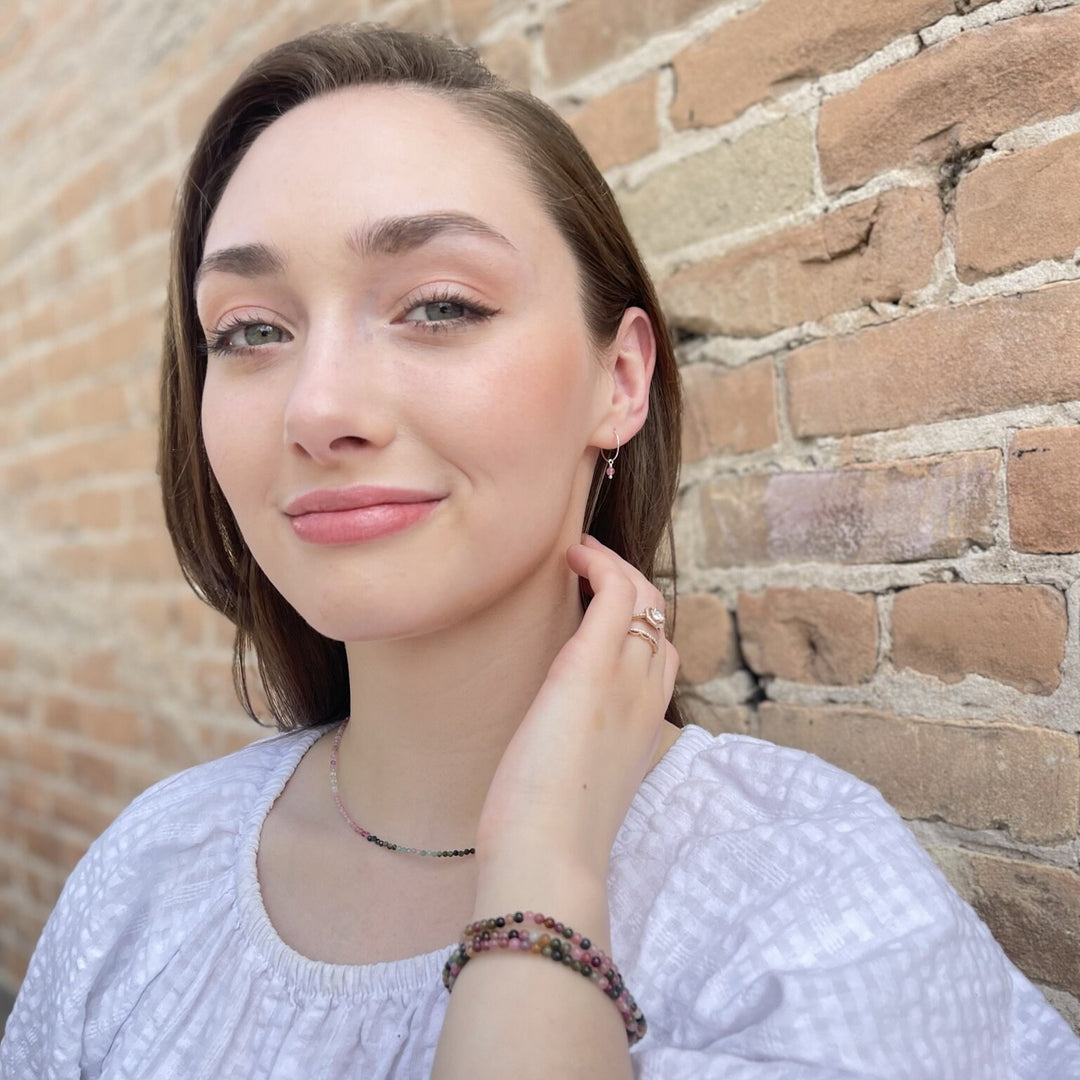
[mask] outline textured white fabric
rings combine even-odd
[[[614,845],[609,876],[613,953],[649,1022],[649,1034],[632,1051],[635,1076],[649,1080],[1066,1080],[1080,1077],[1080,1041],[1003,953],[973,911],[955,893],[876,790],[810,755],[741,736],[717,736],[691,724],[640,787]],[[300,957],[277,936],[260,901],[255,860],[261,823],[302,756],[326,728],[271,736],[227,757],[182,772],[145,791],[107,829],[73,871],[39,941],[0,1048],[2,1080],[203,1080],[428,1078],[448,998],[440,972],[451,947],[405,960],[361,966],[333,965]]]

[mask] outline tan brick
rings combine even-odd
[[[851,335],[814,343],[792,352],[786,362],[790,422],[797,436],[846,435],[997,412],[1028,404],[1041,404],[1080,398],[1080,284],[1067,284],[919,314]]]
[[[789,229],[678,272],[661,284],[661,294],[673,325],[700,333],[720,333],[733,336],[762,336],[778,329],[878,301],[900,302],[929,282],[935,257],[941,245],[944,219],[937,193],[924,189],[898,189],[833,211],[810,225]]]
[[[141,719],[136,713],[118,707],[98,705],[62,694],[46,695],[43,704],[45,726],[51,730],[71,732],[101,744],[137,750],[144,742],[143,725]]]
[[[459,40],[468,41],[475,39],[484,28],[495,19],[513,9],[513,3],[508,0],[449,0],[449,10],[455,35]]]
[[[156,534],[94,545],[76,542],[58,545],[50,550],[50,556],[57,566],[71,577],[107,580],[119,582],[164,581],[180,580],[180,574],[175,555],[167,536]]]
[[[714,452],[745,453],[772,445],[779,437],[774,369],[771,361],[765,358],[734,369],[724,369],[712,364],[694,364],[681,369],[685,405],[682,452],[683,461],[697,461]]]
[[[250,61],[252,55],[256,55],[260,50],[253,48],[250,56],[246,52],[209,73],[196,88],[185,95],[178,105],[176,121],[178,136],[182,147],[192,146],[200,131],[219,101]]]
[[[1015,550],[1042,553],[1066,553],[1080,551],[1080,427],[1024,429],[1014,436],[1008,456],[1007,481],[1011,545]]]
[[[153,469],[156,458],[156,437],[152,430],[139,428],[109,434],[84,440],[58,450],[44,452],[17,460],[3,470],[2,476],[13,491],[22,492],[34,487],[61,483],[80,478],[130,470],[140,471]]]
[[[27,517],[31,524],[43,530],[114,530],[120,525],[122,502],[120,493],[110,490],[95,490],[59,495],[45,495],[35,498],[28,506]]]
[[[55,197],[54,212],[58,225],[66,224],[82,214],[102,197],[114,179],[114,171],[112,162],[108,160],[99,160],[68,182]]]
[[[671,28],[709,6],[714,0],[642,0],[633,4],[620,0],[575,0],[550,14],[544,25],[543,40],[548,68],[555,83],[563,83],[607,62],[632,52],[654,35]]]
[[[628,225],[645,252],[658,253],[757,224],[804,207],[811,201],[813,188],[813,151],[811,130],[805,117],[791,117],[754,129],[732,144],[725,143],[687,158],[652,175],[633,191],[617,193]]]
[[[744,735],[754,735],[756,731],[756,715],[753,710],[746,706],[721,706],[698,698],[689,694],[681,694],[679,700],[682,711],[687,723],[692,723],[704,728],[714,734],[729,733]]]
[[[758,593],[739,593],[737,605],[737,621],[741,650],[747,664],[756,674],[812,683],[850,685],[867,681],[873,677],[877,659],[878,629],[875,598],[870,596],[855,595],[832,590],[772,588]]]
[[[1070,10],[1030,15],[971,30],[868,78],[852,92],[826,100],[821,109],[818,140],[823,178],[829,192],[855,186],[886,170],[900,166],[937,164],[954,154],[989,142],[1006,131],[1074,111],[1080,106],[1080,66],[1075,62],[1080,45],[1080,10]]]
[[[105,327],[87,338],[56,349],[45,356],[41,362],[41,377],[49,386],[55,386],[73,377],[86,374],[97,374],[140,357],[156,360],[159,354],[162,332],[162,318],[157,311],[145,309]]]
[[[670,115],[676,127],[720,125],[732,119],[749,106],[832,71],[846,69],[898,37],[920,29],[955,11],[954,0],[892,0],[888,3],[868,3],[864,0],[817,0],[771,0],[721,25],[714,33],[675,56],[677,93]]]
[[[479,49],[479,55],[487,67],[497,76],[511,85],[526,90],[530,89],[532,81],[532,46],[523,35],[513,35]]]
[[[872,784],[906,818],[942,819],[968,829],[1004,829],[1016,840],[1034,843],[1058,843],[1074,837],[1080,820],[1080,751],[1074,736],[1039,728],[951,723],[899,717],[865,708],[823,708],[788,706],[769,702],[760,705],[761,738],[807,750]]]
[[[950,684],[971,673],[1002,682],[1028,693],[1050,694],[1060,683],[1066,643],[1067,617],[1063,594],[1049,587],[1002,584],[981,585],[933,583],[899,591],[893,605],[893,663],[899,668],[911,668],[933,675]]]
[[[103,748],[89,751],[70,749],[66,751],[67,767],[67,775],[77,783],[84,791],[103,796],[110,796],[116,794],[118,783],[118,776],[114,750]]]
[[[1072,870],[970,850],[936,847],[929,850],[952,883],[986,923],[1008,956],[1029,977],[1080,995],[1080,877]]]
[[[111,691],[117,688],[116,668],[117,653],[106,649],[92,649],[80,655],[69,656],[68,679],[78,686],[100,691]]]
[[[599,168],[604,170],[642,157],[659,147],[659,136],[656,113],[657,74],[653,72],[589,102],[570,119],[571,125]]]
[[[0,372],[0,399],[7,408],[14,408],[30,398],[38,390],[37,365],[30,363],[17,363],[13,361],[4,364]]]
[[[712,594],[697,593],[680,596],[677,603],[674,643],[680,657],[679,680],[693,684],[704,683],[716,678],[732,674],[740,666],[731,612],[720,598]]]
[[[116,383],[107,383],[102,385],[94,385],[67,395],[54,397],[41,405],[37,413],[34,429],[35,434],[50,435],[74,429],[96,427],[101,425],[114,424],[125,419],[128,409],[124,385]]]
[[[979,167],[959,183],[955,207],[957,223],[956,264],[959,278],[969,283],[987,275],[1009,271],[1045,259],[1070,259],[1080,244],[1080,135],[1072,135],[1038,148],[1022,151]]]
[[[823,472],[782,473],[721,478],[701,486],[700,509],[705,531],[705,554],[709,564],[721,566],[812,560],[840,563],[900,562],[957,556],[972,548],[992,545],[995,514],[995,489],[1001,456],[995,451],[975,451],[933,459],[922,459]]]

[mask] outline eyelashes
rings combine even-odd
[[[501,309],[493,308],[469,299],[456,290],[446,287],[410,298],[403,305],[402,314],[395,321],[420,328],[422,333],[438,334],[447,333],[485,322],[499,313]],[[286,334],[282,328],[250,312],[237,312],[230,316],[222,326],[206,333],[206,344],[199,351],[208,355],[250,355],[262,350],[262,345],[285,343],[282,341],[264,341],[259,344],[235,344],[230,341],[238,331],[255,329]],[[434,308],[444,314],[448,308],[460,308],[462,314],[449,318],[425,319],[409,319],[404,317],[422,309],[429,315]]]

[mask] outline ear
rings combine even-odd
[[[656,361],[656,339],[651,320],[643,308],[631,307],[625,311],[614,339],[604,351],[603,363],[611,377],[610,396],[603,401],[604,414],[594,429],[591,445],[612,450],[615,444],[613,429],[617,430],[619,442],[624,444],[640,430],[648,415],[649,392]]]

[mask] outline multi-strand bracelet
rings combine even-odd
[[[587,938],[551,918],[538,913],[520,911],[471,923],[465,927],[458,945],[443,967],[443,985],[451,992],[458,975],[469,959],[478,953],[496,948],[535,953],[564,964],[590,979],[614,1001],[624,1020],[629,1044],[633,1045],[645,1036],[647,1028],[646,1019],[629,993],[615,964]]]

